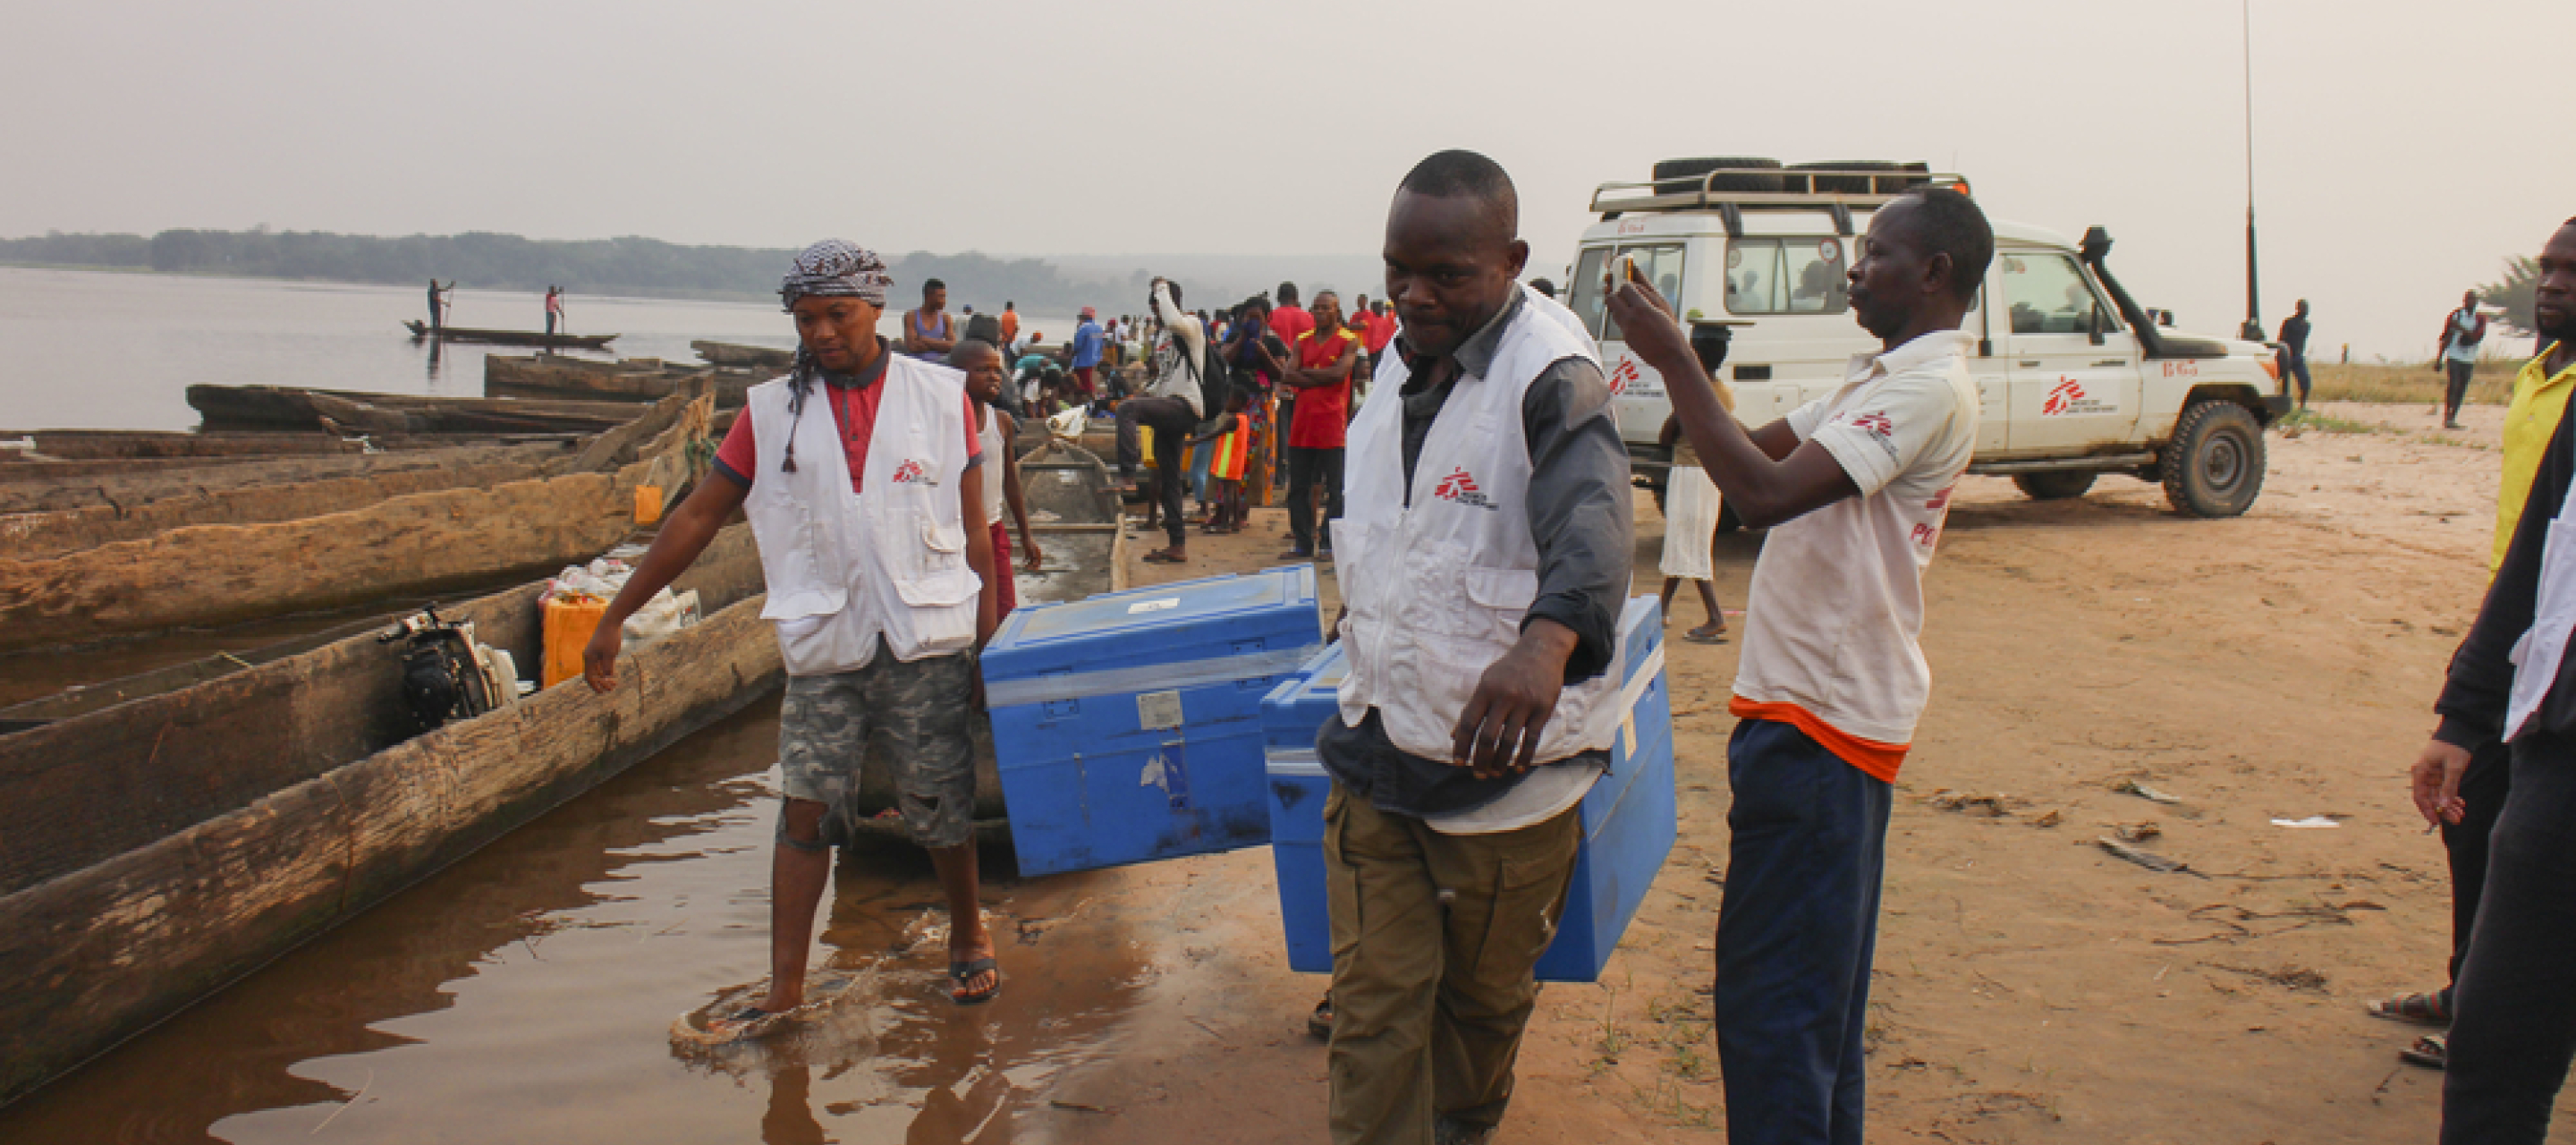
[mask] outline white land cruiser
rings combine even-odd
[[[1980,395],[1980,430],[1969,473],[2010,476],[2033,499],[2080,497],[2101,473],[2121,473],[2162,484],[2177,511],[2206,518],[2242,514],[2253,504],[2265,473],[2264,428],[2291,408],[2270,348],[2258,343],[2181,335],[2157,326],[2102,265],[2112,240],[2097,226],[2078,245],[2038,228],[1995,222],[1996,252],[1986,283],[1962,327],[1978,339],[1969,367]],[[1839,387],[1850,356],[1878,348],[1849,312],[1846,275],[1867,213],[1910,187],[1931,183],[1968,191],[1965,181],[1912,163],[1842,162],[1783,167],[1771,160],[1699,159],[1656,163],[1651,183],[1603,183],[1591,202],[1601,221],[1585,230],[1571,274],[1569,304],[1599,341],[1621,431],[1640,479],[1660,494],[1670,454],[1657,440],[1670,409],[1660,377],[1628,348],[1601,304],[1602,269],[1613,256],[1626,254],[1682,315],[1704,363],[1727,372],[1743,422],[1759,426]]]

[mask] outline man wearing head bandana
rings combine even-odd
[[[830,873],[830,845],[851,841],[861,760],[873,735],[884,739],[903,822],[933,859],[950,908],[950,994],[961,1006],[989,1001],[1001,986],[993,943],[981,917],[971,819],[975,793],[968,720],[980,700],[975,655],[996,626],[992,540],[984,519],[979,435],[961,372],[894,353],[876,331],[891,281],[879,256],[835,239],[802,251],[780,288],[802,343],[790,374],[754,387],[714,461],[713,474],[668,518],[584,653],[587,680],[598,691],[614,688],[623,620],[687,568],[737,508],[747,513],[768,587],[763,616],[775,622],[789,677],[781,712],[782,811],[773,865],[772,976],[766,999],[729,1019],[742,1034],[758,1033],[801,1005],[815,912]]]

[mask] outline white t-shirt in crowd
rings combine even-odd
[[[1002,424],[1004,416],[1001,411],[987,407],[981,411],[985,422],[979,431],[982,456],[990,462],[983,470],[983,498],[985,510],[985,523],[989,526],[1001,523],[1006,506],[1006,468],[1001,461],[1011,444],[1003,435]]]
[[[1888,352],[1854,356],[1841,389],[1790,413],[1787,420],[1802,441],[1814,440],[1838,461],[1860,493],[1769,529],[1753,574],[1733,712],[1798,724],[1836,754],[1891,782],[1928,698],[1931,675],[1917,643],[1923,622],[1921,575],[1933,555],[1953,491],[1973,451],[1979,411],[1978,395],[1963,362],[1974,342],[1967,333],[1941,332],[1920,337]]]

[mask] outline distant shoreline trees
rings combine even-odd
[[[488,232],[395,238],[257,229],[246,231],[173,229],[155,235],[58,233],[0,241],[0,263],[398,285],[453,279],[468,288],[541,292],[554,283],[579,294],[745,301],[774,300],[779,274],[794,256],[791,250],[681,245],[640,237],[593,240],[540,240]],[[1122,277],[1075,278],[1043,259],[918,252],[890,259],[902,306],[914,301],[904,290],[932,276],[947,281],[953,300],[995,309],[1008,299],[1026,313],[1069,313],[1086,304],[1114,311],[1121,302],[1145,297],[1150,276],[1141,268]]]

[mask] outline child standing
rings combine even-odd
[[[1025,568],[1032,573],[1040,571],[1042,554],[1030,530],[1023,487],[1016,462],[1016,422],[1008,412],[996,405],[1010,376],[1000,349],[978,338],[960,339],[947,357],[949,366],[966,372],[966,392],[974,402],[984,458],[1000,458],[999,480],[986,482],[986,509],[994,546],[996,618],[1006,617],[1016,608],[1016,589],[1010,572],[1010,538],[1001,514],[1005,505],[1018,529]]]
[[[1669,622],[1674,597],[1681,582],[1690,579],[1695,585],[1708,622],[1687,631],[1683,637],[1696,643],[1717,644],[1726,642],[1727,627],[1713,588],[1713,539],[1722,504],[1720,494],[1706,473],[1691,443],[1681,436],[1678,421],[1669,415],[1658,438],[1672,453],[1664,503],[1666,524],[1660,568],[1665,577],[1661,593],[1662,614]]]
[[[1209,473],[1213,510],[1204,531],[1212,534],[1240,532],[1248,512],[1243,482],[1249,460],[1252,424],[1247,412],[1253,395],[1243,387],[1235,387],[1229,392],[1227,409],[1211,432],[1191,439],[1193,447],[1213,443]]]

